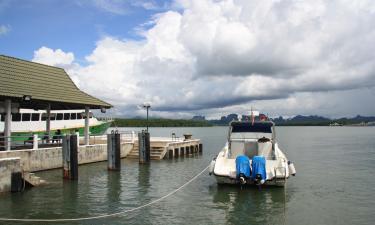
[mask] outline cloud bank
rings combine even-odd
[[[109,36],[103,38],[97,42],[95,50],[86,57],[87,65],[69,67],[75,63],[73,54],[43,47],[35,52],[33,60],[53,65],[58,65],[69,68],[69,73],[84,90],[108,101],[115,105],[119,112],[129,116],[143,113],[137,106],[143,102],[151,102],[154,115],[181,117],[186,117],[196,114],[203,114],[214,116],[235,111],[242,113],[249,110],[251,105],[272,114],[322,113],[326,115],[353,114],[357,110],[361,113],[375,114],[375,106],[350,110],[350,105],[358,106],[355,95],[364,100],[374,97],[375,74],[375,5],[372,1],[324,0],[311,1],[289,0],[280,1],[268,0],[221,0],[179,0],[174,3],[176,9],[157,14],[151,22],[154,26],[142,31],[143,39],[139,41],[122,39]],[[345,96],[349,101],[345,102],[339,96]]]

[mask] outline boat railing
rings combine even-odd
[[[109,122],[114,121],[113,117],[109,116],[105,117],[94,117],[99,121]]]

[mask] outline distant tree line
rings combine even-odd
[[[351,118],[347,118],[331,119],[320,116],[305,116],[300,115],[290,118],[286,118],[280,117],[271,119],[275,124],[277,126],[318,126],[341,125],[354,125],[363,123],[374,124],[375,117],[366,117],[358,115],[358,116]],[[245,121],[249,121],[252,119],[247,115],[243,115],[240,117],[236,114],[230,114],[226,116],[222,116],[219,120],[206,120],[204,116],[195,116],[191,119],[174,119],[154,118],[150,118],[148,123],[150,127],[199,127],[222,126],[228,126],[231,121],[236,121],[240,120]],[[113,122],[112,126],[125,127],[147,127],[147,120],[142,118],[116,118]]]
[[[156,118],[153,118],[149,119],[148,123],[150,127],[208,127],[213,125],[208,121],[203,120],[203,121],[190,120],[186,119],[187,120],[181,119],[170,119]],[[112,126],[123,127],[146,127],[147,125],[147,120],[145,119],[131,119],[117,118],[112,122]]]

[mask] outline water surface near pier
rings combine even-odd
[[[152,206],[116,217],[79,222],[70,222],[65,224],[239,224],[312,224],[373,224],[375,181],[373,173],[375,169],[375,127],[276,127],[279,144],[290,160],[295,161],[297,176],[290,179],[285,189],[281,188],[247,188],[242,190],[238,187],[218,186],[213,178],[206,173],[177,193]],[[47,186],[31,189],[23,193],[0,195],[0,217],[19,218],[72,218],[92,216],[131,209],[161,197],[179,187],[208,165],[210,161],[225,144],[228,129],[224,127],[212,127],[208,128],[150,128],[151,136],[169,136],[173,132],[180,136],[184,133],[191,133],[203,142],[204,154],[172,160],[152,161],[150,165],[139,165],[136,160],[123,159],[121,172],[108,172],[106,162],[79,166],[79,182],[62,181],[62,169],[41,172],[37,174],[51,183]],[[122,128],[122,130],[133,130],[130,128]],[[18,224],[1,222],[0,224]]]

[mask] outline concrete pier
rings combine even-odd
[[[54,146],[46,148],[30,149],[6,151],[0,151],[0,159],[19,157],[20,161],[20,165],[23,171],[28,172],[33,172],[59,168],[63,168],[63,163],[62,156],[63,152],[61,146]],[[199,139],[190,139],[186,140],[181,138],[177,138],[163,137],[150,137],[150,160],[154,160],[171,159],[177,157],[185,157],[193,154],[190,150],[190,146],[198,146],[201,144]],[[96,144],[86,145],[77,145],[78,165],[103,161],[108,161],[107,135],[94,137]],[[126,136],[120,133],[120,158],[131,158],[139,160],[139,147],[138,138],[133,135]],[[178,154],[175,154],[175,149],[179,149]],[[171,153],[168,152],[172,149]],[[200,146],[199,149],[203,149]]]
[[[12,174],[14,173],[21,172],[20,158],[18,157],[14,157],[12,158],[1,158],[0,161],[0,172],[1,170],[0,177],[0,193],[3,192],[10,192],[12,188]]]

